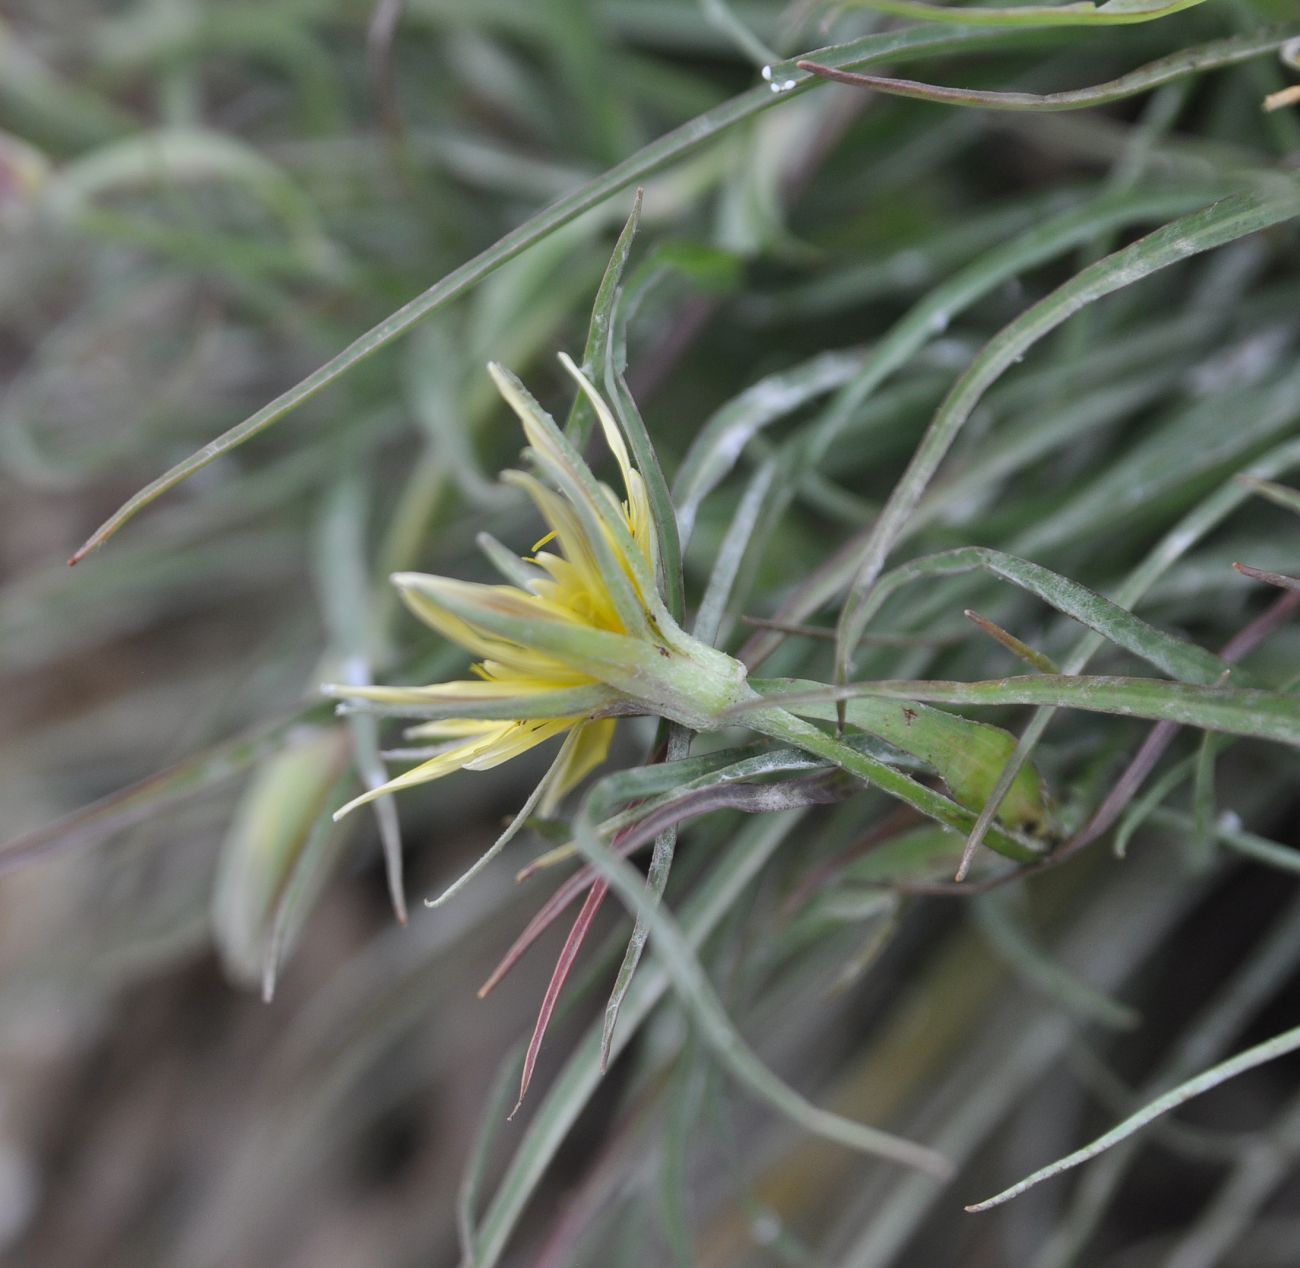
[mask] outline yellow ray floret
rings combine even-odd
[[[420,574],[394,576],[407,606],[429,627],[475,656],[474,679],[410,687],[330,687],[331,694],[393,708],[449,713],[408,729],[408,737],[449,742],[424,762],[342,806],[335,818],[366,802],[462,770],[487,770],[562,734],[566,739],[548,776],[539,809],[545,814],[608,755],[615,725],[613,718],[592,716],[617,700],[609,674],[637,650],[633,641],[657,634],[668,622],[657,588],[657,544],[649,497],[611,410],[568,357],[561,360],[591,402],[622,479],[624,497],[596,482],[574,450],[512,375],[490,366],[502,394],[520,418],[537,470],[550,484],[527,472],[507,471],[503,479],[528,494],[549,531],[510,574],[522,584],[488,586]]]

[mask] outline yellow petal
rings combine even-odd
[[[399,574],[392,578],[408,608],[429,627],[476,656],[486,658],[509,659],[512,654],[511,645],[504,640],[476,629],[469,623],[447,611],[430,598],[424,591],[405,584],[399,577],[404,579],[411,574]]]
[[[482,611],[486,619],[491,614],[527,621],[547,620],[564,625],[588,625],[582,616],[549,599],[506,585],[487,585],[417,573],[402,573],[392,576],[409,608],[433,629],[490,663],[503,666],[513,672],[539,681],[574,681],[574,667],[544,652],[478,627],[472,620],[450,611],[441,600],[445,597]]]
[[[539,808],[542,815],[547,816],[553,813],[560,800],[588,774],[606,760],[616,727],[616,719],[598,719],[585,721],[576,726],[566,742],[565,752],[561,755]]]
[[[610,594],[627,633],[646,636],[654,624],[645,620],[643,615],[658,606],[652,567],[646,577],[646,550],[632,539],[628,512],[616,496],[597,486],[589,469],[549,417],[513,375],[498,365],[488,366],[504,397],[519,417],[538,464],[566,488],[566,495],[588,507],[601,535],[600,546],[607,546],[617,568],[627,576],[633,593],[623,595],[622,578],[593,579],[594,586],[608,591],[612,585],[620,593]],[[632,490],[635,475],[623,437],[608,406],[569,358],[561,359],[593,403],[608,443],[622,471],[629,498],[636,498]],[[584,546],[595,566],[597,557],[578,516],[579,532],[571,538],[574,550]],[[552,528],[561,528],[553,513],[543,510]],[[566,549],[567,556],[584,568],[587,563]],[[519,483],[516,473],[508,473],[511,483]]]
[[[627,507],[630,531],[646,562],[652,577],[657,576],[656,539],[655,526],[646,485],[640,473],[634,471],[629,482]]]
[[[422,723],[406,728],[403,733],[407,739],[451,739],[486,735],[512,724],[498,720],[466,719],[446,719]]]
[[[478,754],[490,749],[497,736],[486,735],[462,745],[455,746],[376,788],[367,791],[335,811],[333,817],[336,821],[357,807],[389,794],[440,778],[462,768]],[[515,728],[517,724],[513,722],[495,724],[499,732]]]
[[[435,780],[461,769],[482,771],[503,763],[574,726],[575,718],[557,720],[493,723],[484,725],[468,719],[461,729],[463,734],[474,734],[474,738],[463,744],[453,746],[379,787],[362,794],[336,811],[333,816],[336,821],[355,808],[379,797]]]
[[[560,605],[512,585],[472,582],[420,573],[397,573],[391,580],[414,599],[425,601],[436,619],[455,621],[470,628],[480,640],[500,643],[508,655],[524,650],[511,634],[496,633],[490,627],[494,619],[505,618],[511,621],[536,622],[540,620],[570,625],[586,625],[577,615]],[[480,628],[478,622],[482,622],[488,628]]]
[[[607,588],[598,562],[581,521],[566,501],[529,474],[512,470],[504,472],[502,478],[505,482],[522,489],[532,500],[551,531],[534,546],[534,553],[551,540],[557,541],[563,555],[580,574],[586,588],[593,593],[607,594]],[[622,632],[621,622],[618,629]]]
[[[524,430],[528,443],[544,462],[563,469],[571,469],[571,459],[558,442],[559,433],[553,422],[519,380],[512,373],[496,362],[489,362],[487,368],[501,395],[518,418]],[[550,427],[543,426],[539,418],[550,420]]]
[[[617,511],[628,522],[629,530],[653,576],[655,572],[654,543],[654,527],[644,478],[633,467],[621,430],[609,406],[593,384],[567,354],[561,352],[558,358],[592,405],[609,448],[620,468],[625,488],[625,509],[615,501]],[[630,578],[636,583],[635,570],[629,569]]]
[[[620,468],[629,499],[631,498],[632,480],[635,473],[621,432],[610,408],[592,383],[566,353],[560,352],[559,359],[566,370],[574,379],[593,407],[608,446]]]
[[[514,758],[543,742],[572,728],[575,719],[558,719],[557,720],[529,721],[510,724],[510,729],[486,741],[482,751],[464,764],[465,768],[478,771],[490,769]]]

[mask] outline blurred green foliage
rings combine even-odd
[[[761,0],[10,0],[0,26],[0,746],[0,965],[0,1247],[14,1265],[707,1264],[1287,1265],[1294,1261],[1300,1120],[1292,1039],[1300,1001],[1295,594],[1230,566],[1296,576],[1300,455],[1300,114],[1261,103],[1297,80],[1296,13],[1286,0],[1210,0],[1120,25],[1020,14],[991,25]],[[1011,729],[1053,787],[1062,836],[1045,862],[1016,864],[979,847],[960,887],[951,880],[966,843],[832,766],[933,780],[924,757],[835,724],[831,696],[817,699],[825,760],[736,729],[695,743],[631,722],[610,766],[443,906],[395,923],[391,903],[439,893],[491,844],[542,770],[525,763],[450,778],[333,826],[332,809],[394,768],[400,732],[372,714],[334,715],[320,682],[430,682],[461,675],[464,660],[403,613],[385,579],[398,568],[480,579],[479,532],[522,554],[538,536],[527,505],[492,477],[517,461],[518,432],[482,367],[491,358],[518,370],[558,419],[574,404],[556,351],[621,365],[674,498],[693,628],[767,677],[873,685]],[[1192,1080],[1261,1042],[1269,1061],[994,1212],[962,1212]],[[557,940],[540,929],[585,894],[574,963],[524,1107],[505,1123]],[[953,1164],[949,1182],[856,1152],[873,1127],[925,1144]],[[660,908],[608,848],[614,829],[640,831]],[[909,97],[828,83],[800,62],[916,83]],[[639,185],[643,214],[617,289],[600,285]],[[543,940],[482,1004],[475,989],[534,934]],[[632,949],[626,908],[590,900],[598,871],[640,918]],[[512,870],[572,841],[525,880]]]

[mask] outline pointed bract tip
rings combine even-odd
[[[391,584],[400,590],[408,590],[424,588],[431,582],[439,579],[431,577],[427,574],[411,571],[404,571],[391,574],[389,579]]]

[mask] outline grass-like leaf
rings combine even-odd
[[[1289,39],[1289,32],[1270,32],[1255,36],[1237,36],[1173,54],[1110,81],[1085,88],[1044,94],[958,88],[839,70],[802,58],[797,64],[802,69],[839,83],[940,104],[1008,111],[1057,111],[1079,109],[1112,103],[1175,82],[1187,76],[1235,64],[1280,48]]]
[[[741,122],[772,107],[777,99],[764,87],[748,91],[663,136],[537,214],[484,251],[450,273],[355,340],[309,376],[141,489],[93,533],[68,561],[74,565],[103,544],[140,511],[203,468],[269,428],[439,308],[466,293],[492,272],[582,214],[669,164],[685,158]],[[818,60],[832,66],[855,66],[886,58],[893,61],[997,41],[980,32],[949,32],[920,28],[874,36],[832,49],[819,50]],[[818,81],[800,72],[788,93],[804,90]]]
[[[1108,0],[1100,5],[1084,0],[1058,5],[1027,5],[1004,8],[983,7],[976,5],[952,7],[927,3],[922,0],[854,0],[854,2],[885,13],[926,21],[1013,27],[1036,26],[1099,26],[1138,23],[1157,20],[1201,4],[1205,0]]]
[[[853,655],[868,618],[866,601],[890,551],[954,439],[989,386],[1049,332],[1087,305],[1192,255],[1218,247],[1300,214],[1300,181],[1287,177],[1268,192],[1233,194],[1197,212],[1183,216],[1082,271],[1005,328],[988,343],[951,390],[882,511],[857,560],[855,576],[837,625],[836,670],[842,680],[848,680]]]
[[[628,908],[646,920],[665,969],[706,1045],[742,1084],[810,1132],[841,1144],[944,1179],[950,1172],[950,1164],[942,1156],[925,1147],[815,1107],[771,1072],[735,1029],[703,971],[687,937],[672,918],[646,895],[643,879],[635,869],[607,849],[581,814],[575,824],[575,839],[581,853]]]
[[[527,1127],[476,1230],[472,1260],[478,1268],[492,1268],[501,1258],[508,1238],[550,1162],[598,1085],[600,1077],[600,1031],[594,1027],[577,1047]],[[710,935],[800,819],[800,812],[793,811],[759,821],[740,833],[678,914],[677,922],[689,946],[697,947]],[[611,1056],[616,1057],[669,988],[668,974],[657,965],[635,979],[622,1008],[620,1029],[614,1034]]]
[[[966,1207],[969,1212],[986,1211],[1012,1199],[1043,1181],[1092,1159],[1125,1139],[1155,1119],[1194,1098],[1249,1070],[1300,1049],[1300,1027],[1296,1027],[1242,1052],[1156,1098],[1140,1110],[1088,1145],[1045,1167],[991,1198]]]
[[[975,706],[1026,704],[1066,707],[1174,723],[1300,746],[1300,699],[1268,691],[1207,686],[1150,679],[1096,676],[1040,675],[972,683],[946,682],[881,681],[828,690],[823,699],[849,699],[858,694]]]

